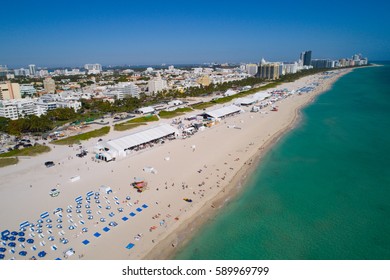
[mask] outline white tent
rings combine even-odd
[[[144,108],[140,108],[136,110],[137,113],[146,114],[154,113],[155,111],[156,110],[152,107],[142,107]]]
[[[240,112],[243,110],[241,108],[235,105],[229,105],[231,106],[226,106],[218,109],[207,112],[206,111],[206,115],[208,115],[216,119],[218,118],[222,118],[228,115]]]
[[[134,133],[129,135],[106,142],[105,145],[112,153],[122,156],[125,156],[126,154],[125,150],[127,150],[146,143],[165,137],[170,135],[174,135],[178,134],[177,129],[173,127],[168,124],[161,124],[154,127]]]

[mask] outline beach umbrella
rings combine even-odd
[[[62,223],[62,220],[61,219],[57,219],[58,224],[59,223]]]
[[[0,248],[0,252],[5,252],[6,250],[6,248],[2,247]]]
[[[18,235],[18,232],[14,231],[13,232],[12,230],[11,235],[16,236],[14,235]]]
[[[47,224],[46,227],[48,228],[52,228],[52,225],[51,224]]]
[[[77,208],[81,208],[81,205],[79,204],[75,207]]]
[[[23,232],[19,232],[18,235],[22,237],[23,236],[25,236],[25,233]]]
[[[52,221],[50,218],[46,220],[47,223],[51,223]]]
[[[27,254],[27,252],[25,251],[21,251],[20,250],[19,255],[24,256],[28,255]]]
[[[91,216],[90,214],[88,217],[89,220],[92,220],[93,218],[92,214]]]
[[[19,242],[24,242],[25,240],[25,238],[21,237],[19,238],[18,239]]]
[[[42,251],[38,253],[38,256],[42,258],[43,257],[45,257],[46,253],[45,251]]]
[[[37,222],[38,224],[42,224],[44,221],[41,219],[40,218]]]
[[[89,191],[86,195],[88,198],[93,195],[94,195],[94,192],[93,191]]]
[[[57,224],[57,226],[56,227],[60,229],[62,228],[62,225],[61,224]]]
[[[47,212],[43,212],[40,216],[41,219],[44,219],[48,217],[49,215],[49,213]]]
[[[9,239],[11,241],[15,241],[16,239],[16,237],[14,236],[10,236]]]
[[[2,232],[1,233],[2,238],[4,236],[8,236],[10,233],[10,231],[8,230],[6,230]]]
[[[5,255],[4,254],[0,254],[0,259],[4,259]]]
[[[130,196],[126,196],[126,200],[131,200],[131,197]]]
[[[91,205],[87,204],[86,203],[85,208],[89,209],[91,207],[89,206]]]
[[[6,241],[8,241],[8,237],[7,236],[3,236],[2,235],[1,240]]]
[[[28,226],[30,226],[30,223],[27,221],[25,221],[20,224],[20,229],[22,229]]]
[[[33,244],[34,242],[34,240],[32,239],[27,239],[27,241],[26,242],[30,244]]]
[[[16,243],[15,242],[11,242],[7,244],[9,245],[7,246],[12,247],[16,247]]]
[[[72,210],[68,208],[66,211],[67,213],[71,213],[72,211]]]

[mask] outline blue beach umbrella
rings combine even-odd
[[[16,237],[14,236],[10,236],[9,239],[11,241],[15,241],[16,239]]]
[[[12,247],[16,247],[16,243],[15,242],[11,242],[7,244],[9,245],[7,246]]]
[[[10,233],[10,231],[8,230],[6,230],[2,232],[1,233],[2,238],[4,235],[5,237],[9,235]]]
[[[2,247],[0,248],[0,252],[5,252],[6,250],[6,248]]]
[[[25,233],[24,232],[20,232],[17,234],[21,237],[25,236]]]
[[[12,230],[11,235],[16,236],[14,235],[18,235],[18,232],[14,231],[13,232]]]
[[[18,239],[19,242],[24,242],[25,240],[25,238],[23,237],[21,237],[19,238]]]
[[[44,251],[42,251],[38,253],[38,256],[42,258],[46,256],[47,253]]]
[[[27,241],[26,242],[30,244],[33,244],[34,242],[34,240],[32,239],[27,239]]]
[[[24,256],[28,255],[27,254],[27,252],[25,251],[21,251],[20,250],[19,255]]]
[[[2,235],[1,240],[6,241],[8,241],[9,238],[7,236],[3,236]]]
[[[4,254],[0,254],[0,259],[4,259],[5,255]]]

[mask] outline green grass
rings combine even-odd
[[[37,145],[35,146],[29,147],[18,150],[13,150],[9,152],[1,154],[0,153],[0,158],[18,156],[35,156],[39,154],[48,152],[51,150],[50,147],[41,145]]]
[[[117,131],[123,131],[131,129],[139,126],[146,125],[146,123],[141,123],[141,122],[139,123],[123,123],[114,125],[114,130]]]
[[[0,168],[3,167],[11,165],[17,164],[19,160],[17,159],[19,158],[0,158]]]
[[[209,102],[205,102],[197,104],[191,107],[194,109],[198,109],[201,110],[215,105],[215,103]]]
[[[89,139],[103,136],[109,133],[110,129],[110,127],[109,126],[105,126],[100,129],[95,130],[81,134],[73,136],[58,140],[51,141],[52,144],[63,145],[69,145],[78,144],[81,142],[79,141],[89,140]]]
[[[141,117],[132,119],[124,123],[121,123],[121,125],[124,124],[128,124],[141,123],[157,121],[159,120],[157,116],[155,115],[149,115]]]
[[[118,124],[114,125],[114,130],[117,131],[123,131],[131,129],[140,126],[148,124],[146,123],[148,122],[152,122],[157,121],[160,119],[155,115],[148,115],[141,117],[132,119],[123,123]]]
[[[179,108],[173,111],[164,111],[164,110],[159,112],[159,116],[166,119],[171,118],[185,114],[187,112],[193,111],[193,109],[186,107],[188,108]]]

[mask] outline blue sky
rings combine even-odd
[[[215,62],[257,62],[263,57],[267,60],[289,61],[298,59],[299,53],[304,50],[313,50],[313,58],[332,58],[349,57],[354,53],[359,52],[373,60],[390,60],[390,21],[386,20],[390,5],[383,0],[364,1],[293,1],[289,0],[269,1],[192,1],[98,1],[47,1],[8,1],[1,4],[0,31],[0,65],[6,64],[10,67],[21,67],[32,63],[38,66],[78,66],[88,63],[100,63],[104,65],[145,64],[169,64]]]

